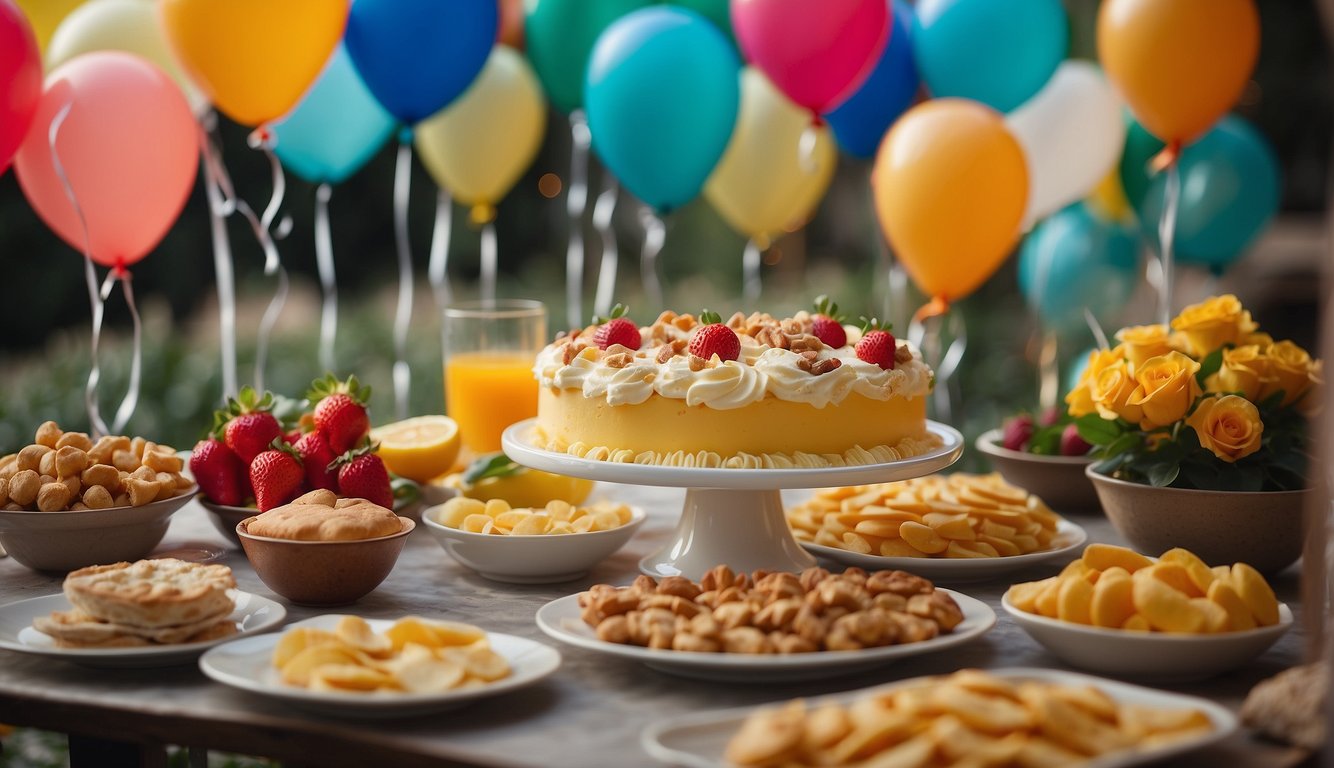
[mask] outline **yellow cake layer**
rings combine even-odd
[[[538,428],[549,445],[568,446],[577,444],[659,454],[712,452],[724,457],[740,454],[842,454],[855,447],[893,446],[905,440],[919,440],[926,437],[926,397],[875,400],[853,393],[837,405],[821,408],[768,396],[740,409],[718,410],[701,405],[689,406],[682,400],[653,395],[642,404],[611,406],[602,398],[587,398],[578,390],[544,388],[539,393]]]

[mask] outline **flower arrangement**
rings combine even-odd
[[[1081,380],[1065,399],[1081,436],[1094,446],[1095,470],[1125,480],[1163,487],[1235,491],[1297,490],[1306,487],[1308,415],[1320,404],[1321,363],[1291,341],[1276,341],[1260,330],[1235,295],[1222,295],[1185,308],[1167,327],[1161,324],[1124,328],[1116,334],[1117,347],[1093,352]]]

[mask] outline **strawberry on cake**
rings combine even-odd
[[[537,436],[544,448],[595,460],[686,467],[760,468],[810,468],[880,463],[922,454],[941,444],[926,428],[926,397],[933,385],[934,374],[913,348],[870,320],[860,329],[840,323],[836,306],[820,301],[816,313],[800,312],[785,320],[759,313],[733,315],[726,323],[707,310],[698,317],[664,312],[648,327],[635,327],[619,306],[611,318],[560,336],[539,354],[533,371],[540,383]]]

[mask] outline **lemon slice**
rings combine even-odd
[[[460,449],[459,425],[452,419],[441,414],[411,418],[372,429],[370,434],[372,441],[380,444],[378,454],[390,472],[423,483],[452,469]]]

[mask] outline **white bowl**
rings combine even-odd
[[[1007,592],[1002,599],[1002,606],[1025,631],[1054,655],[1073,666],[1108,675],[1161,682],[1175,682],[1205,679],[1242,666],[1264,652],[1292,627],[1293,616],[1287,604],[1280,604],[1279,624],[1261,628],[1204,635],[1132,631],[1096,627],[1057,620],[1020,610],[1011,603]]]
[[[627,543],[647,517],[643,510],[632,506],[630,522],[616,528],[592,532],[554,535],[504,535],[473,533],[446,526],[436,520],[442,507],[437,506],[425,510],[422,515],[423,523],[444,549],[463,565],[494,581],[525,584],[565,582],[579,578]]]

